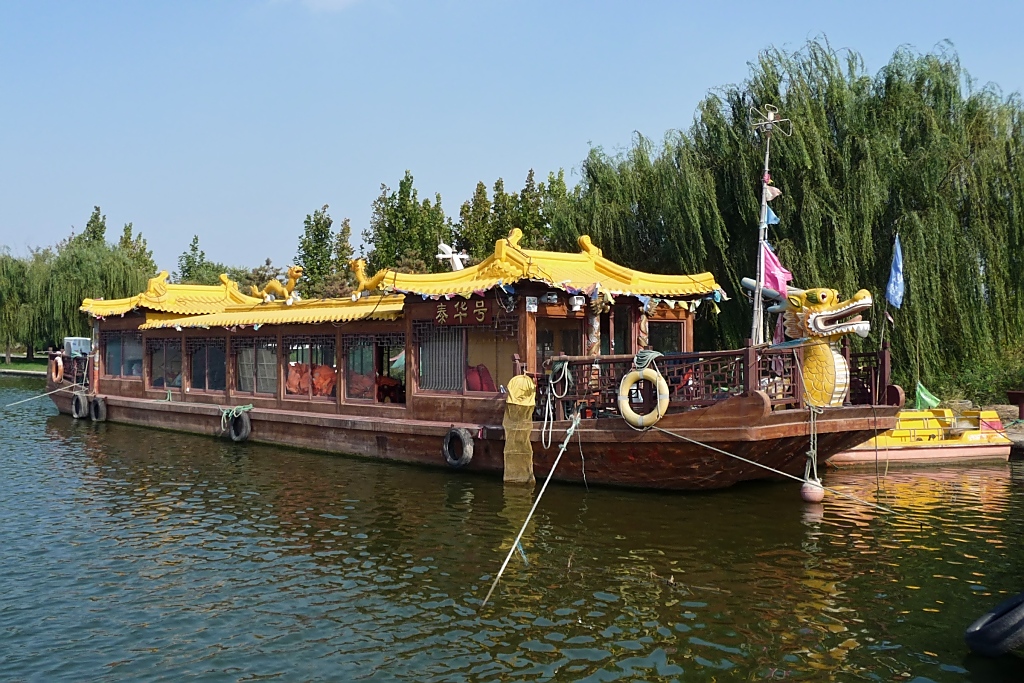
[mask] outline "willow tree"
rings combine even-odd
[[[151,274],[139,268],[131,255],[102,241],[78,242],[72,241],[60,246],[49,262],[46,278],[35,281],[31,295],[35,306],[36,338],[56,345],[66,336],[90,336],[89,322],[79,309],[84,298],[120,298],[134,295],[144,290]]]
[[[1017,95],[1005,99],[994,86],[977,87],[949,48],[921,56],[901,49],[876,76],[869,75],[857,53],[837,53],[825,42],[811,42],[798,53],[770,50],[762,54],[745,82],[715,91],[700,104],[694,125],[687,133],[672,133],[658,149],[642,137],[624,154],[612,157],[594,149],[582,166],[582,181],[568,219],[578,233],[590,232],[607,252],[628,264],[671,273],[710,269],[731,292],[739,292],[738,277],[754,274],[763,141],[751,130],[749,108],[774,103],[794,124],[793,136],[773,140],[772,175],[783,194],[771,205],[782,221],[768,235],[799,286],[830,286],[848,296],[861,287],[872,290],[878,302],[874,318],[877,329],[895,234],[902,237],[908,293],[892,334],[897,373],[904,382],[941,380],[1020,346],[1024,337],[1024,129],[1024,110]],[[717,343],[734,345],[748,335],[750,307],[728,304],[717,319]]]

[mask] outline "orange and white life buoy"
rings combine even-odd
[[[619,411],[625,421],[634,427],[642,429],[652,426],[664,416],[668,410],[670,396],[667,382],[659,372],[652,368],[644,368],[640,370],[634,370],[624,376],[620,383],[617,402]],[[632,408],[630,404],[630,392],[633,386],[641,380],[649,381],[655,384],[657,388],[657,406],[655,410],[645,415],[639,415]]]
[[[63,381],[64,375],[64,371],[62,357],[56,354],[53,358],[53,364],[51,370],[51,379],[54,384],[59,384]]]

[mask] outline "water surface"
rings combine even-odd
[[[819,508],[800,503],[797,484],[754,484],[708,494],[669,494],[551,485],[512,564],[492,603],[480,610],[481,600],[531,505],[533,494],[489,478],[116,425],[73,421],[43,398],[3,412],[0,431],[4,477],[0,489],[0,677],[4,680],[156,680],[577,681],[695,680],[1024,681],[1024,660],[1013,656],[993,661],[968,656],[961,637],[965,626],[1003,597],[1024,590],[1024,470],[1018,465],[887,473],[828,474],[826,484],[899,510],[899,518],[832,496]],[[0,405],[42,392],[43,382],[0,378]]]

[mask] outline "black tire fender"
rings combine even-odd
[[[99,396],[95,396],[89,404],[89,415],[92,421],[97,422],[105,422],[107,419],[107,407],[105,399]]]
[[[1002,602],[971,624],[965,632],[964,637],[969,649],[978,654],[991,657],[999,656],[1024,645],[1024,592]]]
[[[72,417],[75,419],[80,419],[88,417],[90,414],[90,407],[88,397],[83,393],[74,393],[72,404]]]
[[[243,412],[231,420],[229,428],[229,435],[233,442],[243,442],[247,440],[251,432],[251,421],[248,412]]]
[[[454,468],[460,468],[469,464],[472,459],[474,449],[473,436],[467,429],[452,427],[445,436],[442,448],[442,452],[448,465]]]

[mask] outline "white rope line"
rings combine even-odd
[[[63,391],[67,391],[75,394],[78,388],[85,390],[85,385],[74,384],[69,387],[60,387],[52,391],[8,404],[3,407],[5,409],[30,401],[45,397]]]
[[[530,511],[499,571],[487,594],[481,604],[481,609],[486,605],[497,585],[511,558],[516,551],[531,519],[552,477],[567,446],[580,422],[580,414],[578,411],[574,416],[573,421],[567,430],[565,439],[560,446],[560,450]]]
[[[763,464],[723,450],[680,434],[668,431],[655,425],[650,428],[656,430],[721,454],[767,470],[784,477],[803,483],[806,481],[801,478]],[[822,485],[823,489],[838,496],[846,498],[900,517],[905,518],[916,523],[924,525],[924,523],[909,516],[879,504],[870,502],[853,495]]]

